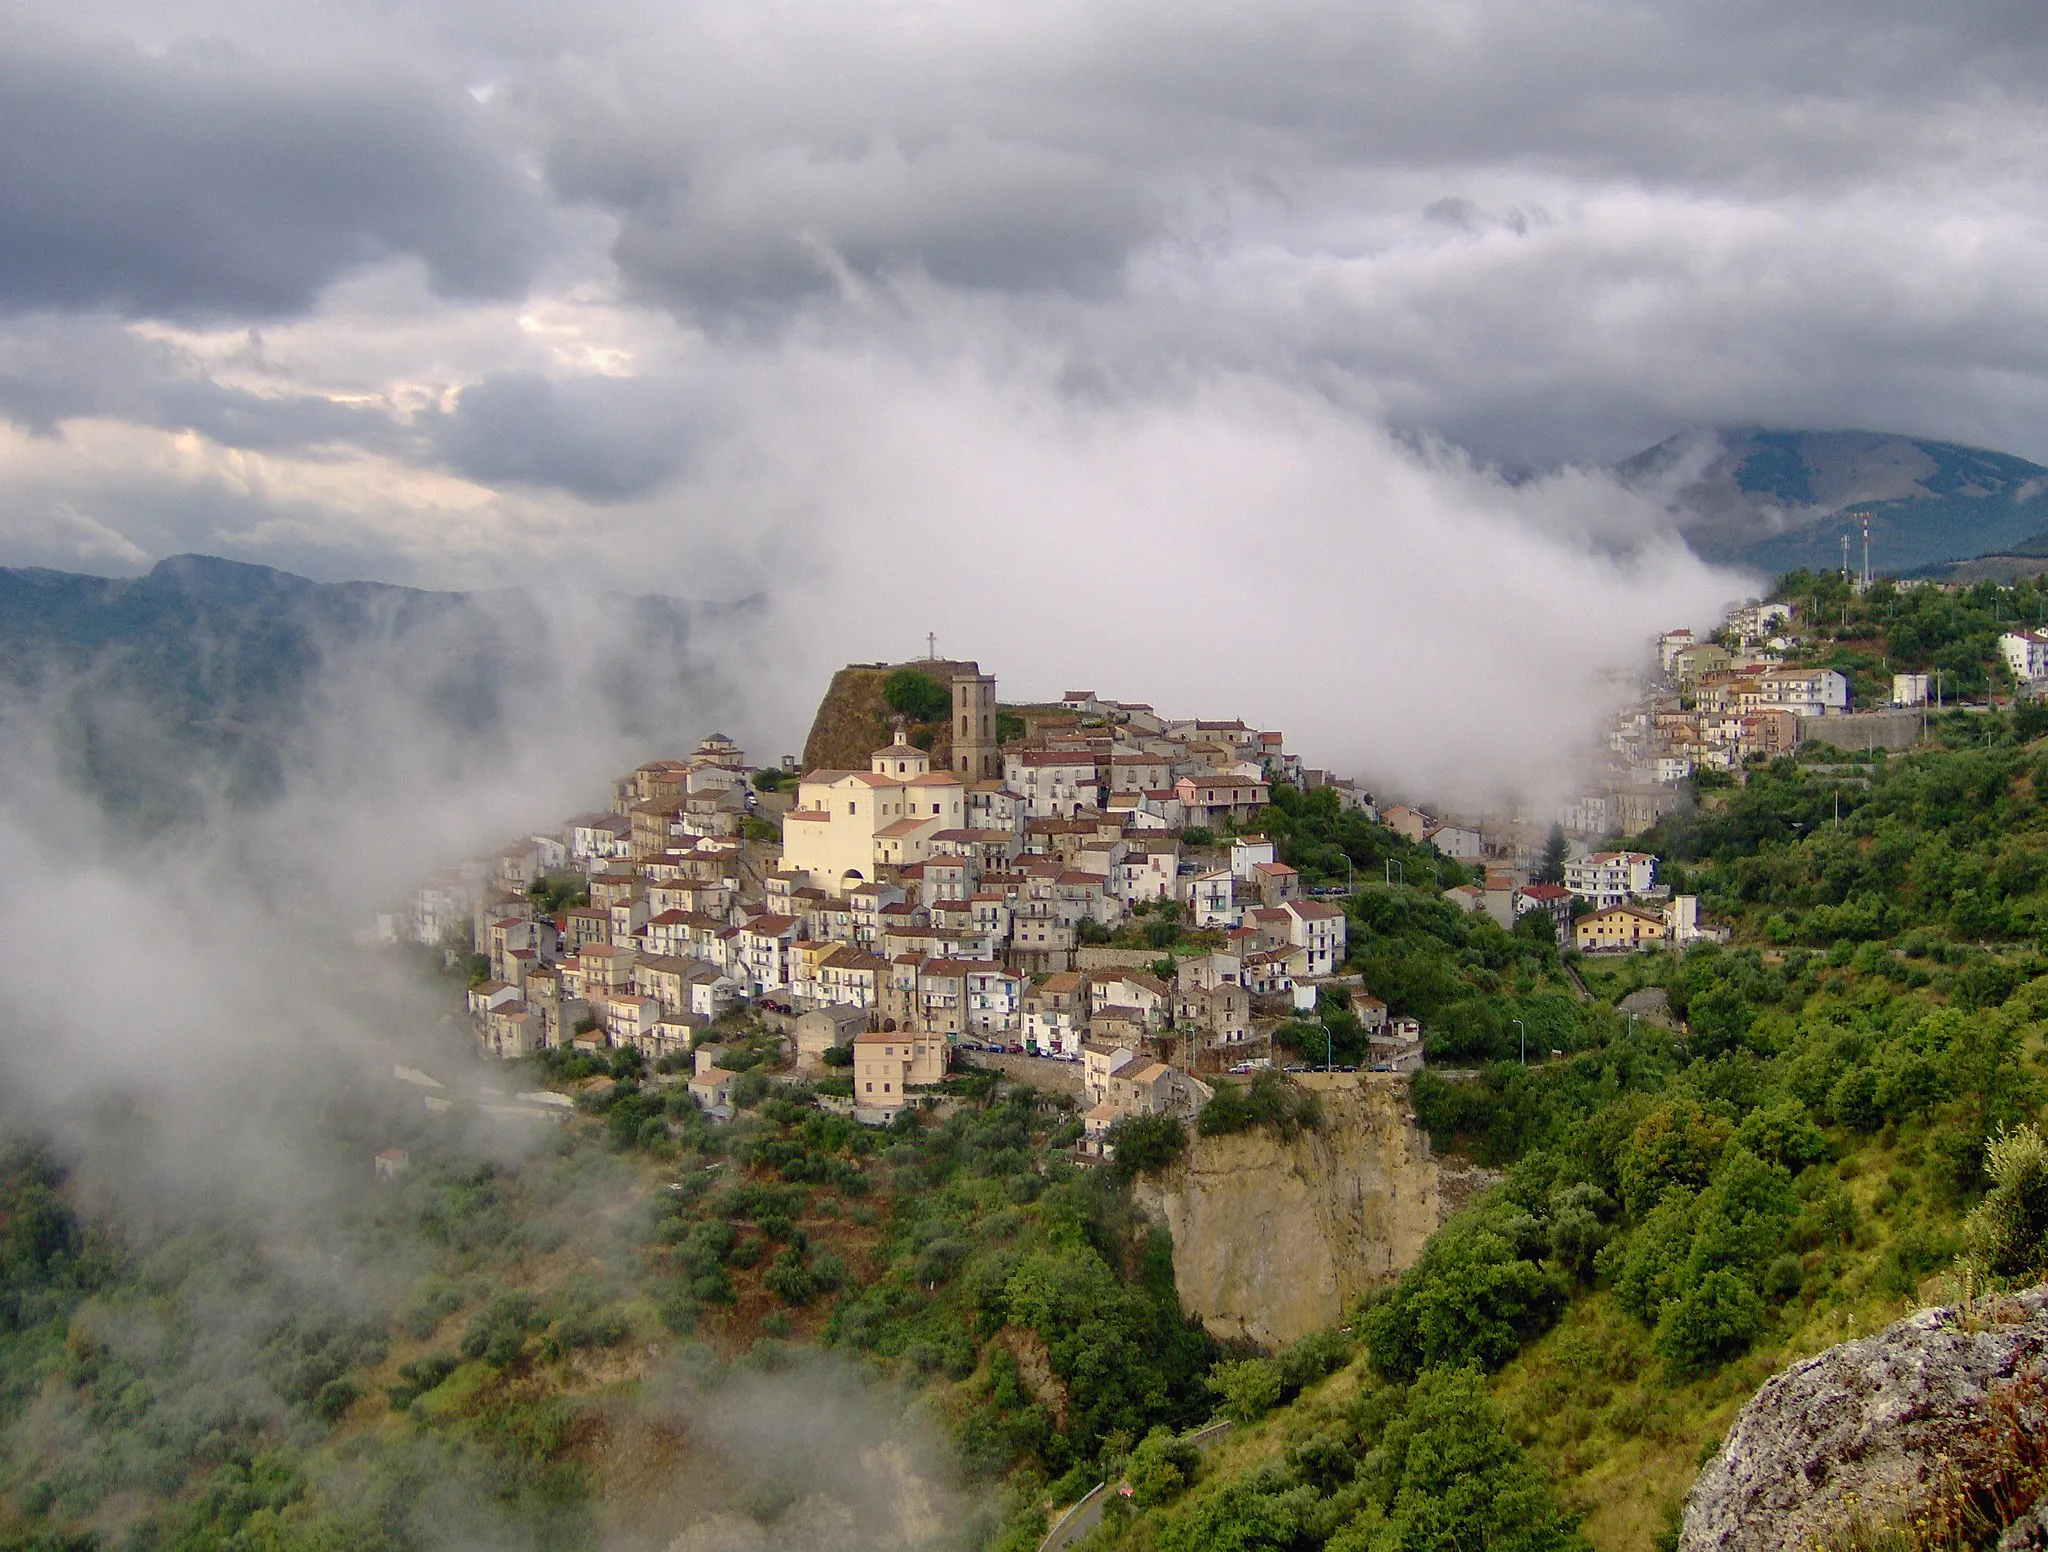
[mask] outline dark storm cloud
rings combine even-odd
[[[867,280],[915,270],[945,285],[982,289],[1100,293],[1116,279],[1126,254],[1157,231],[1157,200],[1141,184],[1098,158],[968,134],[907,150],[885,137],[851,150],[810,146],[765,146],[683,178],[650,175],[662,159],[653,149],[630,146],[558,145],[549,164],[558,189],[568,198],[605,198],[624,218],[613,256],[637,291],[655,300],[740,309],[830,291],[841,269]]]
[[[2048,8],[2009,0],[1771,4],[1758,0],[1273,0],[1092,0],[851,8],[828,0],[599,0],[518,8],[455,0],[367,11],[328,0],[73,0],[72,24],[162,43],[229,30],[232,48],[58,47],[0,27],[0,304],[235,320],[324,301],[273,373],[150,360],[115,327],[32,360],[0,354],[0,414],[42,433],[94,413],[258,452],[371,453],[499,488],[520,543],[598,502],[608,531],[661,522],[719,462],[741,415],[706,417],[819,357],[1005,373],[1038,351],[1058,354],[1049,414],[1175,401],[1209,378],[1240,375],[1323,397],[1356,420],[1521,468],[1618,458],[1697,422],[1874,425],[2048,454],[2048,243],[2039,220],[2048,163]],[[533,288],[517,310],[447,306],[387,258],[416,259],[442,293]],[[0,341],[38,325],[0,317]]]
[[[514,91],[556,194],[617,216],[613,256],[627,291],[698,322],[832,316],[846,280],[909,277],[1008,309],[1025,333],[1073,353],[1071,379],[1144,394],[1206,364],[1341,391],[1374,414],[1517,464],[1618,457],[1701,418],[1832,423],[1916,413],[1945,435],[2009,435],[2032,420],[2047,364],[2035,238],[2013,241],[2048,151],[2048,10],[1993,1],[1932,10],[1895,0],[1782,8],[1745,0],[1336,3],[1293,0],[1256,8],[1136,3],[847,13],[833,6],[605,8],[594,28],[641,20],[633,47],[514,70]],[[902,320],[855,302],[839,321],[890,339]]]
[[[154,56],[123,44],[84,44],[22,29],[0,47],[0,309],[109,309],[128,316],[256,318],[301,312],[337,276],[370,261],[412,255],[424,263],[437,291],[459,296],[516,294],[527,278],[539,209],[508,160],[481,132],[474,103],[458,90],[392,74],[277,70],[250,62],[226,48],[186,48]]]
[[[602,377],[555,380],[535,371],[499,372],[461,389],[452,412],[429,417],[423,426],[443,461],[464,476],[488,484],[505,484],[562,489],[594,503],[612,503],[646,495],[668,481],[682,465],[694,433],[695,406],[671,384]]]

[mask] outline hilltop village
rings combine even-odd
[[[918,734],[901,718],[858,767],[753,766],[731,739],[712,733],[685,757],[653,760],[616,780],[609,807],[515,842],[423,886],[385,933],[474,958],[468,1008],[481,1049],[506,1060],[547,1049],[606,1054],[630,1048],[653,1070],[682,1078],[711,1115],[729,1114],[734,1072],[719,1064],[732,1033],[765,1025],[784,1034],[798,1074],[846,1089],[841,1102],[860,1119],[881,1124],[941,1084],[964,1051],[1079,1093],[1090,1148],[1124,1116],[1198,1110],[1220,1075],[1243,1076],[1275,1064],[1274,1029],[1336,997],[1362,1024],[1373,1070],[1411,1072],[1423,1064],[1423,1031],[1346,969],[1349,927],[1340,885],[1311,892],[1260,827],[1277,783],[1327,797],[1455,865],[1445,899],[1509,925],[1536,911],[1556,935],[1592,952],[1640,949],[1712,930],[1655,883],[1655,857],[1569,845],[1552,879],[1540,881],[1544,833],[1510,817],[1451,823],[1400,804],[1382,810],[1358,784],[1306,766],[1280,733],[1235,720],[1179,719],[1079,690],[1044,708],[998,707],[995,680],[972,662],[898,668],[927,700]]]

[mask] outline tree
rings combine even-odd
[[[1999,1280],[2030,1280],[2048,1269],[2048,1145],[2032,1125],[2000,1133],[1987,1149],[1985,1168],[1994,1185],[1965,1222],[1965,1238],[1969,1248],[1964,1264]]]
[[[1564,881],[1564,869],[1567,853],[1567,844],[1565,834],[1561,824],[1553,824],[1536,871],[1536,882],[1561,885]]]
[[[1708,1113],[1695,1099],[1681,1095],[1650,1110],[1632,1133],[1618,1163],[1623,1199],[1632,1215],[1645,1215],[1667,1189],[1675,1185],[1693,1190],[1704,1185],[1733,1129],[1724,1118]]]
[[[920,669],[906,667],[893,671],[884,681],[883,698],[892,709],[912,721],[925,722],[943,719],[950,714],[952,699],[950,690],[932,675]]]
[[[1148,1507],[1163,1503],[1176,1496],[1195,1478],[1199,1457],[1197,1450],[1164,1427],[1155,1427],[1131,1454],[1126,1473],[1137,1506]]]
[[[1676,1376],[1703,1371],[1746,1350],[1763,1326],[1766,1312],[1760,1294],[1745,1276],[1729,1268],[1708,1271],[1679,1293],[1660,1318],[1653,1341],[1657,1351],[1668,1360]]]
[[[1366,1315],[1365,1336],[1373,1367],[1389,1379],[1410,1380],[1428,1368],[1473,1362],[1491,1371],[1515,1356],[1525,1338],[1549,1326],[1569,1294],[1569,1280],[1529,1259],[1549,1248],[1534,1241],[1539,1233],[1535,1222],[1499,1200],[1454,1221],[1430,1239],[1421,1258]]]
[[[1166,1169],[1180,1160],[1187,1148],[1186,1129],[1177,1115],[1126,1116],[1109,1128],[1106,1139],[1113,1147],[1113,1171],[1120,1179],[1129,1180],[1140,1174]]]
[[[1432,1370],[1416,1383],[1401,1415],[1392,1420],[1363,1463],[1359,1479],[1385,1516],[1362,1515],[1328,1541],[1331,1552],[1407,1552],[1411,1549],[1497,1549],[1501,1552],[1586,1552],[1573,1517],[1560,1508],[1542,1476],[1513,1441],[1479,1371],[1459,1368]]]
[[[1278,1367],[1271,1360],[1257,1358],[1219,1363],[1211,1370],[1207,1382],[1208,1388],[1219,1397],[1224,1414],[1242,1426],[1256,1422],[1281,1401],[1283,1385]]]

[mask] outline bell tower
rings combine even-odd
[[[953,709],[951,736],[954,772],[966,783],[1002,778],[1002,759],[996,731],[996,682],[993,676],[980,673],[977,664],[969,664],[954,673],[951,682]]]

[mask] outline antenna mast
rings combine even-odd
[[[1851,577],[1850,566],[1850,534],[1845,531],[1842,536],[1842,557],[1841,574],[1845,584],[1849,582]]]
[[[1862,517],[1863,562],[1860,591],[1867,593],[1872,585],[1872,577],[1870,561],[1870,516],[1866,512]]]

